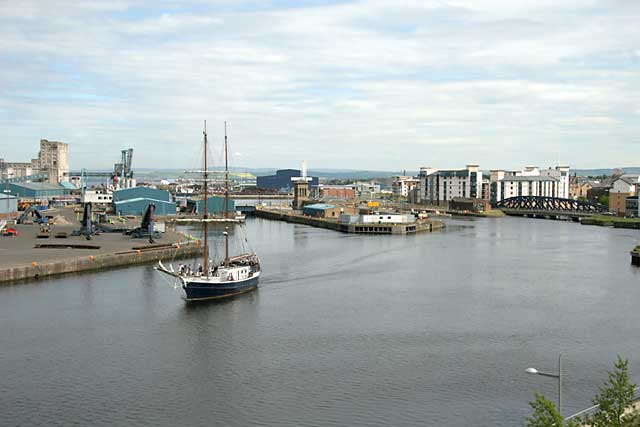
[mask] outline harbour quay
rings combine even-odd
[[[438,220],[430,219],[416,220],[412,215],[384,214],[380,213],[364,215],[348,214],[335,215],[327,217],[318,215],[314,216],[307,214],[299,210],[288,210],[259,208],[255,210],[254,215],[261,218],[300,224],[329,229],[345,233],[401,235],[414,234],[420,232],[430,232],[444,228],[444,223]],[[335,208],[328,208],[330,216],[331,210]]]
[[[74,236],[74,231],[80,227],[79,222],[68,212],[64,215],[52,215],[53,219],[48,226],[50,231],[43,233],[40,224],[12,224],[8,226],[15,231],[15,235],[0,236],[0,283],[41,278],[68,273],[74,273],[114,268],[174,259],[195,257],[202,253],[202,246],[200,241],[182,233],[167,229],[150,244],[148,239],[134,238],[121,232],[104,232],[91,236],[90,241],[84,236]],[[131,226],[135,225],[136,221],[130,221]]]

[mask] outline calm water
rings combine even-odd
[[[527,366],[554,371],[559,351],[564,355],[566,414],[585,408],[618,353],[629,358],[632,377],[640,382],[640,269],[630,267],[629,250],[640,241],[639,231],[582,226],[565,222],[508,218],[497,220],[451,221],[446,232],[405,237],[357,236],[290,224],[251,219],[246,223],[249,240],[262,258],[264,274],[258,292],[227,302],[189,307],[181,299],[183,293],[147,266],[0,287],[0,425],[129,425],[328,426],[521,426],[535,389],[556,400],[554,380],[523,373]]]

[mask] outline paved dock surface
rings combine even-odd
[[[79,229],[79,224],[71,211],[61,212],[60,224],[51,224],[49,238],[38,238],[40,224],[9,225],[19,231],[19,236],[0,236],[0,282],[52,275],[57,274],[136,264],[181,256],[196,256],[201,250],[196,242],[182,234],[168,229],[157,238],[154,238],[154,244],[167,244],[166,248],[158,247],[148,250],[137,250],[149,244],[149,238],[133,238],[122,233],[101,233],[87,240],[85,236],[72,236],[73,231]],[[35,248],[37,244],[56,245],[83,245],[98,246],[98,249],[80,248]],[[57,233],[67,233],[67,238],[55,238]],[[136,222],[130,222],[131,227]]]

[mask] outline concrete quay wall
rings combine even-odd
[[[201,255],[204,247],[198,242],[185,242],[167,247],[139,250],[132,250],[108,254],[86,255],[79,257],[43,262],[34,262],[30,264],[0,269],[0,283],[29,279],[34,279],[61,274],[100,270],[104,269],[148,263],[179,258],[186,258]]]
[[[286,212],[261,209],[257,209],[254,214],[258,217],[271,220],[277,220],[294,223],[329,229],[342,232],[364,234],[412,234],[418,232],[430,232],[444,227],[443,223],[430,221],[426,223],[400,224],[342,224],[335,222],[322,219],[299,215]]]

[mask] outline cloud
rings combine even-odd
[[[39,138],[66,140],[71,144],[72,167],[109,167],[110,156],[95,156],[94,149],[113,150],[115,159],[121,148],[135,147],[138,167],[171,166],[193,168],[201,136],[201,121],[207,118],[213,143],[221,142],[223,120],[228,120],[231,146],[243,152],[242,161],[249,167],[292,167],[305,157],[311,166],[380,169],[416,169],[425,162],[443,168],[479,162],[483,167],[518,167],[525,163],[551,164],[561,153],[572,165],[587,166],[640,162],[640,153],[618,151],[638,134],[637,110],[640,103],[640,62],[635,41],[640,39],[640,7],[633,2],[601,1],[404,1],[369,1],[287,4],[263,2],[116,2],[78,1],[62,9],[51,2],[0,3],[0,112],[0,130],[11,143],[2,147],[2,157],[20,160],[33,156]]]

